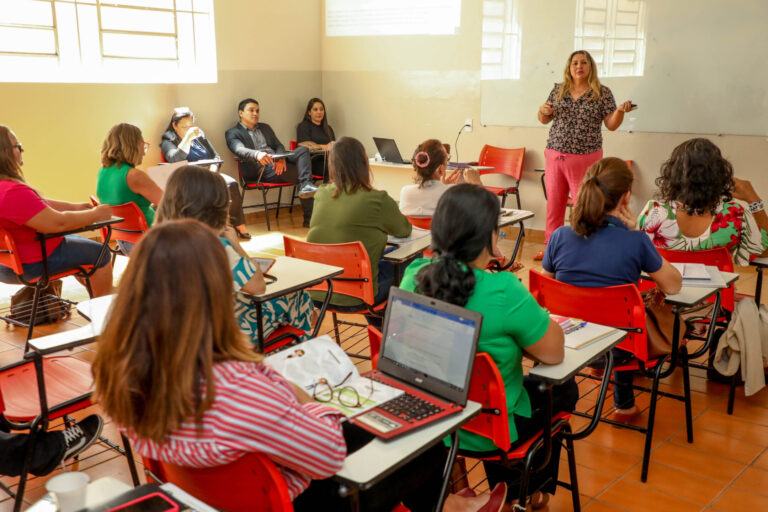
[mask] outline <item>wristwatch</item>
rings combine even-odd
[[[750,203],[748,207],[750,212],[753,214],[764,210],[764,203],[762,199],[758,199],[757,201]]]

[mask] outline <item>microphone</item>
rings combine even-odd
[[[458,132],[454,145],[454,149],[456,154],[456,158],[455,161],[459,163],[458,141],[461,134],[464,130],[464,128],[471,126],[469,123],[464,123]]]

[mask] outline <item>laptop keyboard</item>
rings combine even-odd
[[[383,404],[379,405],[379,408],[409,423],[416,421],[422,420],[443,411],[444,409],[428,401],[424,400],[407,392]]]

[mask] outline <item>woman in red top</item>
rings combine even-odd
[[[21,168],[23,164],[23,147],[14,133],[7,127],[0,125],[0,228],[7,230],[15,242],[23,267],[25,280],[37,278],[44,274],[40,244],[35,238],[38,233],[53,233],[77,229],[99,221],[109,219],[112,211],[106,204],[95,208],[89,203],[73,203],[44,198],[26,184]],[[89,279],[95,296],[105,295],[112,292],[112,268],[108,251],[97,263],[103,244],[75,235],[67,235],[50,239],[46,243],[48,269],[51,275],[85,265],[95,265],[99,267]],[[18,284],[16,274],[9,268],[0,266],[0,282]]]

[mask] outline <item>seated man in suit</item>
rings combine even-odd
[[[240,160],[241,171],[247,181],[257,182],[263,167],[262,182],[287,182],[299,184],[299,194],[304,215],[304,226],[308,227],[312,212],[313,201],[312,197],[317,189],[312,180],[310,153],[306,147],[299,147],[290,154],[280,159],[273,159],[271,155],[287,152],[268,124],[259,123],[259,104],[255,99],[247,98],[239,103],[238,110],[240,122],[226,132],[226,142],[229,148]]]

